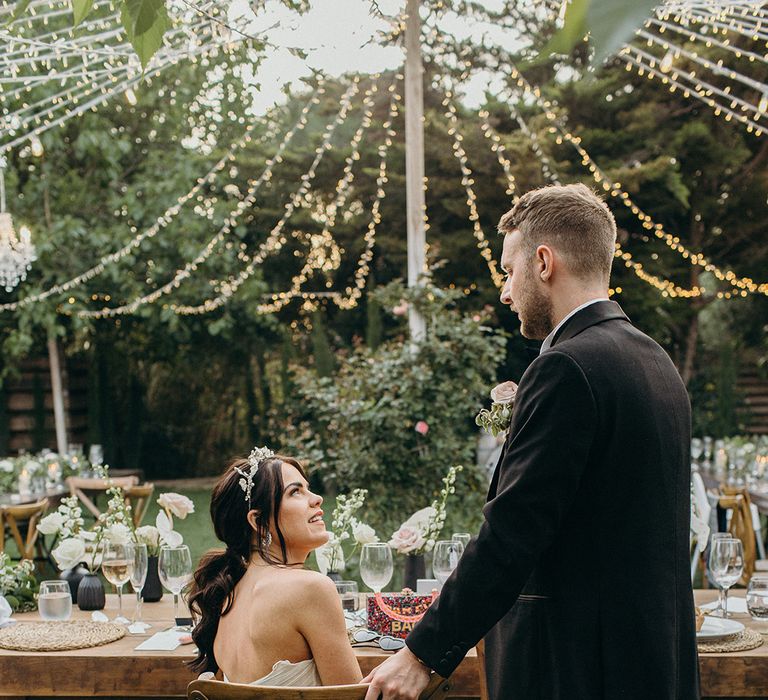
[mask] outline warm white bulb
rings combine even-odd
[[[138,100],[136,95],[132,88],[128,88],[125,92],[125,96],[127,101],[131,106],[135,106]]]
[[[43,145],[38,136],[34,135],[30,139],[30,146],[32,154],[36,157],[40,157],[44,154],[44,149]]]

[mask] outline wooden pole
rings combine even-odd
[[[424,219],[425,211],[424,180],[423,83],[423,68],[421,56],[420,19],[419,10],[420,0],[407,0],[407,14],[405,38],[406,57],[405,68],[406,180],[408,287],[419,286],[419,278],[425,274],[425,249],[426,245]],[[423,316],[412,308],[409,311],[409,325],[412,341],[419,342],[425,337],[425,322]]]
[[[53,335],[49,335],[48,340],[48,347],[54,414],[57,445],[57,450],[59,454],[64,455],[67,451],[67,441],[62,379],[57,340]]]

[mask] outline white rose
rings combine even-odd
[[[7,473],[10,473],[14,471],[14,465],[12,461],[6,459],[4,460],[0,460],[0,471]]]
[[[418,550],[424,546],[425,540],[420,529],[404,524],[398,531],[393,534],[389,544],[391,547],[404,554]]]
[[[143,526],[136,529],[136,535],[139,542],[145,544],[150,548],[157,548],[159,545],[159,532],[157,528],[148,524],[147,526]]]
[[[377,537],[373,528],[366,524],[359,522],[355,522],[353,525],[353,535],[357,543],[362,544],[372,543],[377,541]]]
[[[42,469],[41,463],[35,460],[30,459],[25,463],[24,468],[31,474],[32,474]]]
[[[113,544],[126,544],[131,541],[131,530],[125,525],[121,523],[115,523],[105,530],[105,537],[107,541]]]
[[[185,519],[187,515],[194,512],[194,503],[187,497],[177,493],[170,492],[161,494],[156,502],[163,508],[169,510],[172,514],[181,519]]]
[[[56,561],[61,570],[70,569],[74,567],[82,561],[85,557],[86,551],[85,544],[80,538],[68,538],[61,541],[61,543],[52,551],[52,555]]]
[[[44,535],[51,535],[56,533],[61,529],[64,524],[64,516],[58,512],[54,512],[41,519],[37,526],[37,531]]]
[[[490,394],[491,398],[494,403],[509,404],[514,402],[517,390],[517,384],[511,381],[507,381],[498,385],[491,390]]]

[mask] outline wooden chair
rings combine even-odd
[[[96,519],[102,514],[100,510],[86,492],[95,493],[104,493],[112,486],[120,486],[123,490],[136,486],[138,482],[138,477],[133,476],[108,479],[75,477],[69,477],[66,482],[72,496],[76,496],[78,499]]]
[[[197,680],[190,683],[187,688],[187,700],[363,700],[368,689],[368,685],[354,685],[311,687],[272,687],[230,683],[213,680]],[[429,686],[421,693],[419,700],[444,700],[450,688],[450,682],[434,674]]]
[[[484,643],[484,639],[481,639],[476,646],[476,651],[478,662],[479,683],[480,693],[480,700],[489,700],[486,671],[486,660]]]
[[[146,483],[124,489],[124,493],[126,501],[131,507],[131,511],[134,527],[139,527],[145,515],[151,500],[154,490],[154,484],[150,483]]]
[[[44,498],[37,502],[29,504],[0,507],[0,524],[2,531],[2,537],[0,537],[0,552],[4,551],[5,543],[5,528],[7,527],[16,544],[22,559],[35,559],[35,545],[40,543],[36,526],[48,507],[48,500]],[[45,557],[44,553],[40,552],[40,556]]]

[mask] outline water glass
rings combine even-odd
[[[768,574],[757,574],[752,577],[749,583],[746,596],[746,600],[747,608],[753,620],[764,621],[768,620]]]
[[[192,574],[192,562],[189,548],[185,545],[175,547],[167,546],[161,547],[158,563],[158,572],[161,583],[174,597],[174,619],[178,618],[178,605],[179,595],[190,579]]]
[[[152,626],[142,621],[142,590],[146,580],[148,569],[148,554],[147,545],[143,543],[134,544],[134,562],[133,571],[130,578],[131,587],[136,595],[136,607],[133,618],[133,625],[145,631]]]
[[[464,546],[462,542],[451,540],[442,540],[436,542],[433,554],[433,561],[432,566],[435,577],[441,586],[445,583],[458,564],[458,562],[464,550]]]
[[[129,621],[123,616],[122,605],[122,593],[123,585],[129,581],[133,573],[134,567],[134,551],[135,545],[131,543],[118,544],[109,541],[104,547],[102,559],[102,571],[106,579],[116,587],[118,595],[118,615],[114,621],[126,625]]]
[[[453,533],[451,538],[453,541],[460,542],[463,546],[465,551],[472,537],[470,533]]]
[[[378,542],[363,545],[360,557],[360,571],[363,582],[374,592],[379,593],[391,580],[393,573],[393,561],[391,549],[387,543]]]
[[[38,610],[42,619],[48,621],[66,621],[71,617],[72,601],[69,585],[66,581],[56,580],[41,581],[38,597]]]
[[[727,617],[727,590],[739,580],[743,572],[744,562],[742,542],[735,538],[717,538],[712,541],[709,557],[709,568],[713,578],[721,593],[722,617]]]
[[[358,586],[356,581],[336,581],[336,587],[338,594],[339,592],[343,610],[350,612],[354,612],[358,606]]]

